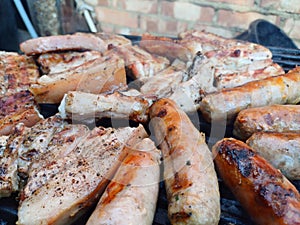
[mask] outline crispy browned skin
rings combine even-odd
[[[200,109],[204,117],[207,121],[218,120],[223,120],[232,121],[240,111],[244,109],[276,104],[297,104],[300,100],[300,73],[296,70],[289,73],[256,81],[250,82],[238,87],[231,88],[219,91],[209,94],[203,98],[200,104]]]
[[[266,225],[289,224],[291,225],[300,224],[300,195],[296,188],[280,173],[280,171],[271,166],[266,160],[256,153],[257,152],[243,142],[232,138],[225,138],[214,145],[212,149],[213,153],[215,156],[215,163],[220,176],[233,193],[237,199],[246,210],[256,224]]]
[[[270,105],[272,106],[267,106],[255,108],[251,108],[243,110],[239,113],[234,123],[234,128],[233,132],[235,136],[239,138],[244,140],[250,137],[253,133],[261,131],[276,132],[300,132],[300,105]]]
[[[24,123],[25,126],[30,127],[37,123],[42,117],[39,113],[37,104],[35,103],[33,95],[28,91],[22,91],[17,93],[0,98],[0,106],[1,110],[0,115],[0,135],[7,135],[13,132],[13,128],[19,123]]]
[[[274,167],[278,169],[288,178],[292,180],[299,180],[300,178],[300,133],[288,133],[266,132],[257,132],[252,135],[246,142],[249,146],[253,148],[262,156],[271,163]]]
[[[186,114],[170,99],[160,99],[151,106],[150,111],[150,116],[154,127],[155,135],[163,154],[164,162],[164,176],[168,200],[168,213],[171,223],[181,225],[194,224],[218,224],[220,217],[220,199],[217,178],[213,162],[212,156],[205,141],[205,136],[196,129]]]

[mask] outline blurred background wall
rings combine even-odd
[[[288,36],[292,38],[297,45],[300,46],[300,0],[184,0],[88,0],[84,0],[89,4],[94,6],[98,29],[104,31],[125,34],[141,34],[145,32],[150,32],[157,35],[161,35],[176,36],[178,33],[187,29],[204,29],[207,31],[218,34],[225,37],[233,37],[245,31],[249,26],[251,22],[257,19],[264,19],[280,27]]]

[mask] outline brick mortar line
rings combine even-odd
[[[190,3],[199,6],[210,7],[215,9],[216,10],[224,10],[240,12],[257,12],[266,15],[266,14],[271,15],[283,16],[287,18],[291,18],[289,17],[293,15],[294,19],[300,19],[300,14],[291,12],[285,12],[277,10],[269,9],[265,9],[255,4],[252,6],[247,6],[218,2],[211,2],[200,0],[183,0],[179,2],[181,2]],[[256,2],[260,4],[260,1]]]

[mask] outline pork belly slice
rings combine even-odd
[[[144,83],[140,88],[140,92],[145,95],[154,95],[158,98],[168,97],[178,86],[182,81],[186,80],[188,75],[186,67],[186,64],[180,61],[175,61],[172,65],[158,73],[153,77],[149,78],[141,79],[141,82]]]
[[[28,55],[34,55],[57,51],[78,50],[93,50],[103,52],[107,49],[105,42],[100,38],[93,34],[86,33],[82,33],[78,32],[79,33],[62,35],[52,36],[40,37],[32,39],[27,40],[21,43],[20,46],[21,51]]]
[[[172,61],[176,59],[177,59],[181,60],[185,62],[190,61],[192,60],[194,56],[192,51],[185,46],[181,44],[180,40],[176,40],[171,38],[166,37],[154,36],[150,34],[147,33],[142,35],[142,38],[140,42],[139,41],[139,46],[144,49],[149,53],[165,57]]]
[[[30,127],[34,125],[44,117],[39,113],[38,106],[35,101],[33,95],[28,91],[23,91],[8,95],[0,98],[0,106],[1,110],[0,115],[0,135],[8,135],[12,133],[15,126],[19,123],[23,123],[25,126]]]
[[[0,51],[0,96],[12,94],[23,90],[27,90],[31,83],[36,83],[39,76],[38,68],[33,58],[33,57],[22,55],[17,54],[19,53]]]
[[[69,224],[80,217],[85,211],[96,203],[111,178],[127,153],[124,149],[125,145],[131,146],[147,136],[144,129],[127,127],[119,129],[96,127],[90,133],[87,137],[78,144],[66,157],[58,159],[57,164],[58,171],[50,177],[46,184],[36,190],[33,194],[22,199],[18,211],[18,224],[23,225],[28,224],[32,225],[45,223],[46,224]]]
[[[126,84],[126,76],[124,60],[113,54],[112,55],[103,57],[88,61],[80,66],[68,70],[63,72],[49,75],[44,75],[38,79],[38,84],[30,86],[30,89],[38,103],[54,103],[59,104],[65,94],[69,91],[82,91],[96,93],[111,91],[127,85]]]
[[[64,97],[59,107],[59,112],[62,117],[75,120],[84,121],[88,123],[92,123],[96,119],[104,118],[127,119],[143,123],[148,121],[148,109],[157,98],[153,96],[134,95],[130,92],[120,92],[116,91],[110,94],[94,94],[82,92],[68,92]]]
[[[168,66],[170,65],[170,63],[168,59],[164,57],[153,55],[136,45],[135,46],[127,45],[129,46],[125,46],[115,47],[105,53],[105,55],[117,54],[118,55],[124,59],[126,68],[130,71],[129,75],[133,77],[133,79],[135,79],[147,77],[151,77],[155,76],[158,72],[164,69]]]
[[[240,54],[240,51],[243,51],[249,55],[255,60],[272,59],[272,52],[267,48],[261,45],[253,43],[238,40],[227,38],[222,37],[215,34],[203,31],[192,30],[188,30],[179,34],[178,36],[181,42],[181,44],[185,46],[191,50],[195,54],[200,50],[203,54],[210,51],[223,49],[224,50],[229,50],[236,53],[236,54]],[[198,48],[200,47],[194,43],[200,43],[202,47]]]
[[[37,58],[37,62],[38,62],[43,73],[44,74],[51,74],[60,73],[68,70],[82,65],[87,62],[101,57],[102,55],[100,52],[94,51],[77,52],[73,51],[68,51],[70,52],[52,53],[46,53],[41,55]]]
[[[107,47],[108,50],[112,48],[112,47],[123,46],[131,45],[131,40],[130,40],[123,36],[115,34],[103,32],[99,32],[94,34],[96,35],[96,36],[102,39]]]
[[[63,129],[66,123],[59,115],[56,115],[43,120],[42,120],[32,127],[28,128],[21,126],[17,129],[22,133],[21,143],[18,147],[18,172],[22,179],[27,178],[28,174],[28,169],[30,165],[33,161],[37,160],[44,154],[49,150],[48,146],[52,139],[53,135]]]
[[[63,128],[54,132],[49,142],[45,151],[37,157],[31,159],[31,163],[28,168],[28,180],[25,187],[22,191],[22,198],[26,198],[30,196],[38,189],[47,183],[48,180],[62,169],[60,164],[65,160],[64,158],[76,148],[79,143],[86,139],[90,132],[89,128],[87,126],[80,124],[66,124]]]

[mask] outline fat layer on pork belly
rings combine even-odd
[[[77,219],[83,212],[96,203],[107,184],[125,156],[127,152],[123,150],[126,145],[130,148],[136,143],[148,135],[142,126],[135,128],[126,127],[117,129],[111,128],[96,127],[81,139],[67,155],[59,158],[54,162],[47,160],[46,166],[40,169],[40,174],[44,169],[46,173],[52,170],[52,173],[42,186],[31,192],[29,191],[21,200],[18,212],[18,224],[22,225],[29,224],[31,225],[44,223],[51,224],[68,224]],[[29,177],[37,182],[37,179],[34,175]],[[61,156],[65,153],[59,151]],[[55,170],[50,169],[55,167]],[[61,151],[64,151],[62,147]]]

